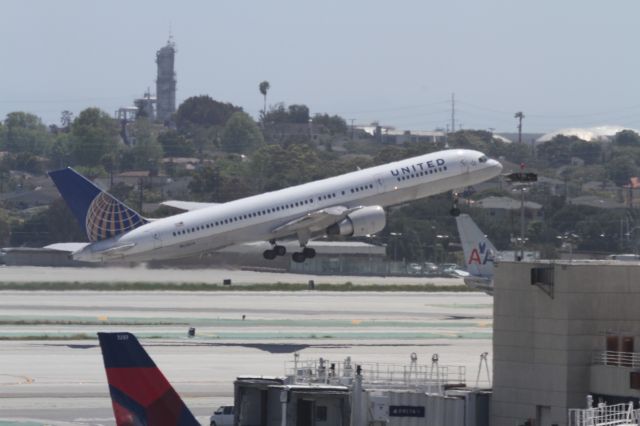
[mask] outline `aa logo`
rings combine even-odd
[[[484,265],[488,262],[494,263],[494,255],[492,249],[487,249],[485,241],[478,244],[478,248],[473,248],[471,252],[468,264],[473,264]]]

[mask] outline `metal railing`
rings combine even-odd
[[[640,353],[630,352],[605,351],[594,354],[593,363],[597,365],[619,366],[623,367],[640,368]]]
[[[627,404],[601,405],[593,408],[583,409],[570,409],[568,426],[597,426],[638,425],[640,418],[640,409],[634,409],[631,402]]]
[[[464,385],[466,381],[466,368],[462,366],[439,366],[436,362],[429,365],[420,365],[416,362],[409,365],[402,365],[378,363],[357,363],[348,358],[341,362],[326,360],[321,358],[317,360],[297,360],[290,362],[285,362],[285,374],[293,379],[294,383],[301,384],[346,384],[357,375],[358,366],[361,375],[363,384],[375,387],[391,387],[399,385],[410,387],[423,387],[440,390],[446,385]]]

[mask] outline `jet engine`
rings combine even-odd
[[[356,237],[369,235],[380,231],[386,226],[386,217],[384,209],[380,206],[368,206],[359,209],[347,215],[345,219],[328,227],[326,231],[327,235],[333,235],[356,236]]]

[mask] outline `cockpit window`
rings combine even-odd
[[[484,163],[488,161],[488,159],[485,155],[481,156],[478,160],[480,163]]]

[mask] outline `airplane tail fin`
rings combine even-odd
[[[465,264],[469,273],[474,276],[493,277],[494,260],[497,255],[497,251],[492,243],[478,227],[468,214],[461,214],[455,218],[465,258]]]
[[[133,334],[124,332],[116,333],[98,333],[101,348],[116,422],[117,426],[132,425],[151,425],[184,426],[199,425],[192,414],[141,345]]]
[[[141,215],[98,187],[71,168],[48,172],[50,176],[67,204],[91,242],[103,240],[123,234],[148,222]]]

